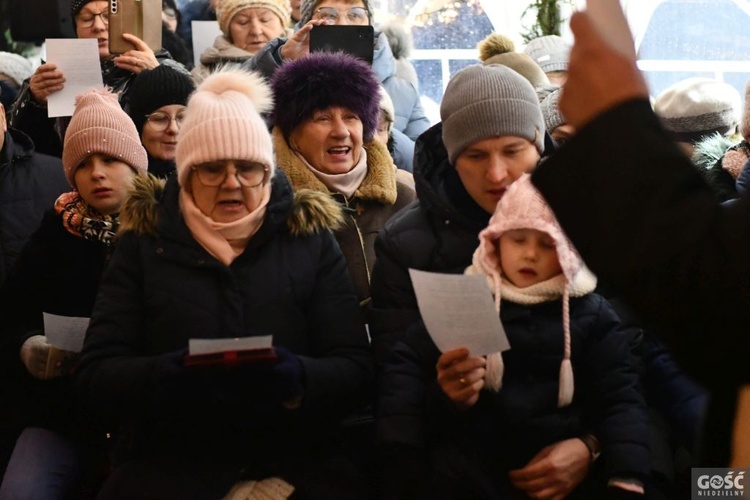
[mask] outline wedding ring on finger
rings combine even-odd
[[[465,386],[469,384],[468,383],[467,381],[464,377],[460,377],[459,380],[460,383]]]

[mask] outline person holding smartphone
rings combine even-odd
[[[110,88],[118,95],[122,107],[127,109],[128,101],[128,90],[133,78],[142,71],[153,68],[162,63],[170,64],[175,70],[186,71],[180,64],[172,60],[166,51],[153,52],[143,41],[131,34],[123,34],[124,38],[137,48],[115,56],[109,52],[109,2],[105,0],[73,0],[71,7],[71,17],[74,21],[77,38],[95,38],[97,42],[104,85]],[[66,81],[65,76],[53,63],[45,63],[38,67],[29,79],[25,81],[11,110],[11,126],[23,131],[32,138],[38,152],[60,157],[62,153],[62,139],[68,119],[48,118],[46,106],[48,96],[63,89]]]
[[[294,34],[288,38],[280,37],[271,41],[243,66],[249,69],[259,71],[270,79],[274,73],[284,62],[296,60],[310,53],[310,38],[312,30],[319,25],[356,25],[365,26],[374,24],[372,0],[303,0],[301,6],[301,17]],[[395,144],[394,161],[398,167],[411,172],[414,150],[414,142],[430,125],[422,107],[419,95],[414,85],[397,75],[396,62],[385,34],[376,32],[372,66],[377,78],[389,94],[393,102],[395,111],[395,124],[392,132]]]

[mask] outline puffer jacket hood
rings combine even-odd
[[[285,224],[288,231],[294,235],[304,235],[326,230],[334,231],[343,224],[344,218],[341,206],[325,194],[309,190],[303,190],[293,193],[288,180],[283,173],[277,171],[272,180],[272,191],[271,200],[268,205],[264,225],[274,225]],[[121,224],[119,234],[132,231],[138,234],[157,236],[164,228],[160,208],[173,203],[164,200],[174,197],[176,202],[178,188],[174,174],[166,181],[150,175],[137,177],[120,214]],[[168,212],[171,207],[164,207]]]

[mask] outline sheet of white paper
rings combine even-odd
[[[103,83],[96,39],[87,38],[85,39],[46,39],[46,46],[47,62],[56,64],[58,70],[62,72],[66,80],[63,89],[48,96],[47,104],[49,117],[72,116],[74,109],[76,96],[89,89],[103,89]]]
[[[623,11],[619,0],[586,0],[586,11],[593,24],[597,27],[600,35],[611,47],[620,52],[629,58],[635,60],[636,56],[634,39]]]
[[[189,339],[189,355],[204,354],[210,354],[224,352],[268,348],[272,347],[272,336],[262,336],[233,338],[211,339]]]
[[[484,276],[474,276],[433,273],[411,269],[409,271],[422,318],[433,341],[442,353],[460,347],[466,347],[472,356],[484,355],[495,352],[508,350],[510,346],[506,335],[494,306],[493,300]]]
[[[197,67],[200,61],[200,57],[207,48],[213,46],[215,39],[222,34],[218,21],[192,21],[192,27],[194,63]]]
[[[45,337],[48,343],[59,349],[72,352],[80,352],[82,349],[86,332],[90,319],[85,317],[69,317],[56,315],[44,312],[43,316]]]

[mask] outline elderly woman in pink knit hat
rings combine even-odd
[[[302,190],[294,193],[284,173],[275,168],[271,136],[261,116],[272,106],[270,89],[259,76],[234,69],[215,73],[202,82],[188,101],[176,151],[177,174],[163,185],[141,181],[123,211],[123,230],[96,303],[79,367],[79,385],[88,403],[108,422],[117,422],[124,432],[114,474],[106,483],[100,498],[285,498],[293,492],[301,498],[367,498],[363,481],[332,439],[342,418],[369,398],[373,371],[367,336],[359,314],[357,298],[340,249],[331,231],[343,221],[342,209],[326,194]],[[226,344],[205,365],[195,366],[187,348],[196,339],[220,340]],[[236,342],[273,344],[273,354],[254,361],[232,347]]]
[[[61,195],[24,248],[0,295],[3,349],[16,367],[16,385],[20,392],[16,407],[19,424],[25,428],[18,439],[0,489],[0,498],[70,498],[85,495],[79,488],[81,477],[89,478],[91,460],[103,442],[105,433],[77,414],[71,375],[79,354],[54,348],[47,339],[54,333],[61,334],[63,325],[45,320],[44,315],[86,318],[90,317],[101,276],[112,251],[119,224],[119,211],[135,178],[146,173],[147,158],[134,124],[121,108],[115,95],[106,91],[90,91],[79,96],[64,142],[63,167],[73,191]]]
[[[597,279],[587,270],[546,203],[525,173],[506,190],[488,225],[479,235],[480,244],[466,273],[486,276],[511,347],[509,351],[480,356],[460,346],[440,353],[423,328],[411,331],[403,343],[398,344],[384,369],[379,421],[382,447],[392,450],[385,480],[403,499],[420,481],[413,476],[407,478],[406,471],[431,470],[432,478],[423,485],[437,484],[448,498],[641,498],[649,459],[646,410],[629,349],[629,335],[622,329],[614,311],[603,297],[593,293]],[[566,445],[587,451],[585,464],[565,463],[565,480],[557,480],[548,459]]]
[[[200,62],[192,72],[197,81],[202,79],[219,67],[230,64],[239,64],[251,58],[272,39],[287,35],[287,27],[290,23],[290,10],[289,0],[219,0],[216,8],[218,21],[222,34],[215,39],[214,44],[201,54]]]

